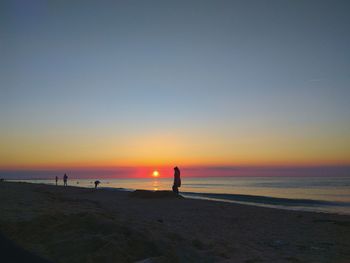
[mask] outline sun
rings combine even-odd
[[[159,172],[156,170],[154,170],[152,174],[153,177],[158,177],[159,176]]]

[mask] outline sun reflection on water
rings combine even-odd
[[[152,187],[154,191],[158,191],[159,187],[159,183],[158,180],[154,179],[156,180],[153,180],[152,185]]]

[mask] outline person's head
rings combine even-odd
[[[174,167],[174,171],[179,171],[179,169],[176,165],[176,167]]]

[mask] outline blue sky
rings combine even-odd
[[[2,124],[0,129],[2,166],[39,165],[43,164],[94,162],[121,164],[139,163],[143,160],[160,159],[160,163],[166,162],[164,155],[184,163],[199,164],[275,163],[349,163],[350,149],[350,71],[350,32],[349,3],[345,1],[90,1],[2,1],[0,15],[1,42],[0,79],[0,115]],[[140,151],[141,147],[151,147],[149,141],[158,136],[164,138],[156,153]],[[169,153],[176,145],[166,145],[166,140],[181,141],[187,144]],[[115,153],[108,148],[108,140],[114,141]],[[95,148],[96,154],[86,154],[86,148]],[[72,156],[64,158],[64,152],[71,152]]]

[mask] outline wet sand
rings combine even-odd
[[[270,262],[323,262],[346,263],[350,262],[350,216],[307,212],[291,211],[243,205],[182,198],[177,198],[168,193],[155,196],[141,193],[131,195],[127,192],[98,189],[92,189],[43,185],[24,183],[0,182],[0,230],[4,236],[12,240],[19,246],[32,253],[52,262],[208,262],[243,262],[247,263]]]

